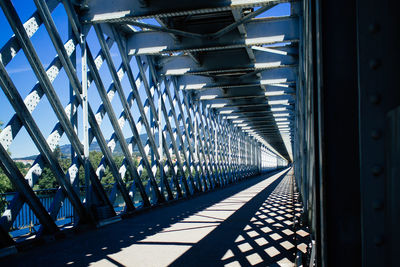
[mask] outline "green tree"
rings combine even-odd
[[[60,149],[59,145],[57,145],[53,152],[54,156],[58,159],[56,160],[60,160],[62,157],[61,149]]]
[[[10,192],[14,191],[14,189],[9,179],[4,173],[2,169],[0,169],[0,193],[3,193]],[[0,127],[4,126],[3,125],[3,122],[0,121]],[[1,127],[0,129],[0,133],[2,131]]]
[[[59,185],[59,184],[51,170],[48,166],[45,166],[45,167],[43,170],[41,177],[38,181],[34,187],[34,190],[45,189],[53,188],[57,188]]]

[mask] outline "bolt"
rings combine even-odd
[[[372,169],[372,174],[375,176],[379,176],[382,172],[382,168],[381,166],[375,165]]]
[[[379,32],[380,30],[380,25],[376,23],[371,23],[368,28],[370,33],[374,34],[375,33]]]
[[[376,246],[382,246],[384,242],[384,240],[382,236],[377,236],[374,238],[374,242]]]
[[[381,64],[380,60],[376,59],[372,59],[371,61],[370,59],[369,66],[372,70],[375,70],[379,68]]]
[[[372,95],[369,97],[369,100],[371,103],[376,105],[379,104],[380,100],[381,100],[379,95],[374,95],[376,94]]]
[[[376,140],[380,138],[381,136],[381,132],[382,131],[378,130],[375,129],[371,131],[371,137]]]
[[[373,209],[377,211],[382,210],[383,208],[383,202],[381,201],[374,201],[372,207],[373,205]]]

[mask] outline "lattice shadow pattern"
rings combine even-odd
[[[17,191],[1,217],[2,247],[11,245],[15,243],[8,233],[23,207],[29,206],[39,223],[35,237],[58,233],[63,227],[56,219],[67,198],[73,207],[74,225],[90,222],[98,224],[121,213],[128,214],[138,209],[189,196],[231,183],[258,173],[261,165],[261,150],[258,142],[199,101],[194,101],[189,93],[178,88],[174,77],[159,75],[151,56],[128,56],[126,52],[126,39],[111,25],[112,36],[105,35],[100,26],[81,25],[71,1],[35,0],[36,9],[24,24],[10,0],[0,1],[4,14],[14,34],[1,49],[0,72],[0,86],[15,112],[0,134],[0,165]],[[96,95],[101,101],[89,101],[88,113],[89,129],[89,144],[98,143],[102,154],[98,167],[85,160],[84,147],[78,136],[78,112],[84,103],[81,78],[77,69],[76,57],[79,51],[86,51],[88,95]],[[39,152],[32,165],[24,176],[19,170],[7,151],[22,129],[26,130]],[[26,57],[31,71],[38,81],[24,99],[7,66],[16,56],[21,54]],[[50,168],[60,186],[54,196],[51,205],[46,208],[32,188],[39,181],[46,166]],[[45,30],[56,53],[54,59],[47,65],[39,57],[32,38],[39,30]],[[45,97],[49,105],[48,112],[58,119],[47,138],[32,114]],[[62,167],[54,152],[61,139],[71,146],[71,165],[66,168]],[[55,9],[62,9],[69,27],[68,37],[62,36],[53,19],[52,14]],[[65,92],[54,86],[54,82],[61,73],[68,78],[70,94],[69,101],[65,106]],[[119,145],[123,159],[121,163],[116,161],[112,154]],[[102,181],[106,174],[111,174],[113,184],[106,189]],[[105,120],[113,127],[108,137],[102,126]],[[79,171],[82,167],[87,163],[85,179],[79,179]],[[138,155],[139,164],[135,164],[133,155]],[[146,132],[146,140],[141,140],[142,132]],[[93,46],[98,48],[97,53],[92,53]],[[83,186],[83,193],[79,190]]]

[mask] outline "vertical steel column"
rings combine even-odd
[[[223,132],[220,126],[216,120],[215,119],[215,112],[211,112],[209,109],[208,113],[208,117],[209,123],[213,129],[214,128],[212,132],[212,138],[214,142],[215,158],[216,159],[218,168],[219,168],[222,185],[225,185],[228,181],[226,169],[224,163],[223,155],[221,155],[221,152],[222,148],[220,142],[221,138],[219,138],[219,136],[223,136]]]
[[[82,87],[82,120],[83,126],[82,124],[83,133],[84,161],[85,179],[86,207],[90,210],[91,202],[90,178],[89,161],[89,133],[88,110],[88,99],[87,90],[88,86],[87,77],[87,59],[86,40],[86,36],[83,34],[81,34],[80,46],[81,48],[81,55]],[[83,30],[80,31],[83,32]]]
[[[205,133],[201,128],[200,130],[201,124],[200,126],[198,125],[202,122],[199,123],[198,118],[202,119],[201,118],[201,115],[199,111],[199,104],[198,102],[192,103],[194,102],[190,103],[193,105],[194,111],[194,119],[196,126],[198,134],[198,138],[201,152],[203,157],[203,163],[207,171],[207,174],[210,185],[210,188],[214,188],[216,186],[215,183],[215,177],[211,165],[209,156],[206,152],[205,148],[206,144],[204,144],[205,142]]]
[[[233,170],[235,182],[238,180],[238,147],[239,145],[237,136],[237,132],[235,128],[231,125],[230,126],[230,131],[232,136],[233,146]]]
[[[240,157],[241,155],[240,150],[241,146],[240,142],[240,138],[238,130],[234,128],[235,135],[236,153],[236,157],[237,175],[238,180],[240,177],[240,166],[241,162]]]
[[[399,224],[400,213],[399,206],[399,175],[397,162],[400,156],[398,153],[400,140],[399,124],[400,96],[398,77],[400,71],[399,60],[400,34],[399,30],[400,20],[398,13],[400,5],[397,1],[385,1],[367,0],[363,1],[357,0],[356,10],[358,61],[358,80],[359,128],[361,201],[362,259],[363,266],[397,266],[400,248],[398,241],[400,237]]]
[[[175,110],[175,102],[174,100],[178,97],[175,95],[173,100],[170,94],[169,85],[168,83],[164,83],[165,87],[165,92],[168,98],[170,105],[170,114],[171,114],[175,124],[176,133],[178,137],[183,156],[185,165],[188,170],[189,174],[188,173],[188,178],[195,193],[199,191],[199,189],[195,184],[194,180],[191,173],[191,165],[189,161],[188,152],[185,145],[184,139],[185,135],[183,135],[180,128],[180,124]],[[163,98],[162,101],[166,101]],[[165,123],[170,123],[169,121]]]
[[[246,177],[247,175],[247,168],[248,164],[247,159],[248,161],[248,155],[247,148],[248,144],[246,136],[244,132],[240,133],[242,134],[243,140],[243,159],[245,174]]]
[[[209,156],[209,157],[212,161],[212,164],[215,174],[220,186],[222,186],[223,183],[222,178],[222,172],[219,165],[218,166],[218,161],[215,157],[213,145],[215,148],[215,139],[214,139],[212,134],[213,132],[212,125],[208,123],[209,117],[210,116],[209,109],[207,111],[207,107],[203,104],[202,106],[202,110],[201,123],[207,139],[206,138],[207,149]],[[204,125],[203,122],[203,118],[204,120]]]
[[[70,93],[69,98],[69,103],[71,103],[70,111],[69,115],[71,124],[74,129],[75,133],[78,134],[78,114],[77,110],[78,110],[76,106],[72,104],[75,98],[75,93],[73,85],[69,80],[69,89]],[[68,175],[72,185],[77,193],[79,195],[79,172],[76,170],[75,175],[73,178],[70,174],[71,173],[68,169]],[[74,49],[70,56],[70,60],[73,66],[76,70],[76,50]],[[76,155],[77,151],[75,151],[71,146],[71,152],[70,157],[71,159],[71,163],[76,163],[78,160]],[[70,22],[68,22],[68,39],[70,40],[74,38],[72,27]],[[74,211],[73,217],[74,223],[78,222],[79,218]],[[57,192],[56,194],[55,201],[57,198],[57,193],[61,194]],[[64,193],[62,198],[65,198]]]
[[[149,120],[151,133],[148,133],[154,136],[154,141],[156,141],[155,136],[155,129],[157,124],[158,126],[158,118],[157,113],[153,113],[152,109],[150,109]],[[154,149],[158,151],[160,150],[157,146],[152,149],[150,149],[150,154],[151,172],[157,182],[156,175],[157,165],[155,160]],[[155,102],[155,94],[151,95],[153,96],[147,98],[147,101],[151,102],[155,107],[158,106]],[[150,78],[150,82],[149,86],[154,88],[154,86],[152,86],[152,81]],[[156,88],[155,91],[159,91]],[[160,164],[162,164],[161,162],[160,160]],[[161,189],[161,193],[162,195],[162,191]],[[160,170],[161,172],[161,167]]]
[[[30,186],[34,185],[39,178],[44,168],[44,159],[41,155],[37,156],[33,165],[29,170],[25,178],[26,180],[30,181]],[[12,225],[16,217],[11,214],[17,214],[22,207],[22,201],[19,193],[13,199],[9,208],[6,212],[10,212],[11,216],[11,220],[2,220],[0,224],[4,225],[6,224],[10,226]],[[81,163],[78,159],[82,156],[79,154],[75,154],[76,156],[69,168],[66,176],[74,185],[78,185],[78,181],[77,177],[78,169]],[[66,195],[62,189],[59,189],[50,208],[50,216],[55,219]],[[59,57],[56,57],[50,64],[47,69],[46,72],[49,77],[50,81],[54,81],[62,67]],[[61,137],[64,131],[60,123],[58,121],[47,139],[47,143],[52,147],[55,147],[54,143]],[[28,98],[39,96],[39,100],[44,95],[40,85],[36,84],[24,102],[31,102],[30,111],[34,109],[38,103],[38,101],[33,102]],[[68,56],[71,56],[80,39],[71,38],[64,44],[64,48],[67,50]],[[65,109],[66,114],[69,115],[71,110],[76,110],[78,106],[78,98],[75,93],[73,100],[69,103]],[[16,120],[11,119],[8,125],[13,127],[12,133],[13,137],[17,134],[22,124],[15,124]],[[6,127],[1,134],[6,133],[10,127]],[[54,6],[47,7],[51,10]],[[102,57],[98,54],[98,58]],[[101,63],[97,66],[100,67]]]
[[[176,156],[176,160],[179,171],[181,172],[183,184],[185,189],[186,196],[190,196],[192,193],[186,179],[184,170],[183,166],[178,147],[176,143],[176,136],[175,136],[170,123],[170,117],[172,114],[169,116],[166,108],[165,102],[167,86],[168,85],[164,84],[165,88],[161,98],[161,108],[163,113],[166,126],[167,129],[170,136],[171,141],[173,150]],[[188,181],[192,182],[192,179]]]
[[[114,134],[119,142],[126,161],[128,162],[128,168],[134,179],[139,180],[139,176],[138,175],[135,167],[127,144],[117,119],[114,111],[109,100],[105,89],[98,72],[92,66],[92,71],[93,75],[96,86],[106,111],[107,111],[111,124],[114,130]],[[126,204],[127,210],[131,211],[135,209],[132,200],[128,194],[126,186],[121,177],[117,167],[114,161],[109,160],[108,164],[116,180],[116,184],[122,195]],[[122,100],[123,110],[127,117],[128,123],[134,119],[130,118],[128,113],[127,115],[128,105],[123,94],[122,89],[116,80],[120,81],[118,77],[113,77],[118,94]],[[110,61],[110,56],[107,49],[102,45],[103,50],[106,55],[107,64],[111,65],[109,69],[114,68],[112,63]],[[93,58],[89,55],[89,62],[91,66],[95,65],[94,64]],[[136,139],[137,132],[134,132]],[[115,73],[113,76],[116,76],[116,70]]]
[[[320,216],[316,229],[321,229],[321,236],[316,240],[322,250],[317,252],[317,266],[361,266],[361,221],[359,145],[358,109],[357,56],[357,22],[356,1],[347,1],[345,9],[334,1],[305,1],[309,18],[309,25],[303,27],[308,34],[308,44],[310,53],[304,56],[301,61],[312,60],[306,71],[306,85],[303,89],[311,89],[316,83],[315,97],[317,101],[313,108],[317,108],[315,126],[318,131],[318,142],[310,145],[318,147],[319,154],[317,170],[318,176],[316,196],[321,207],[317,206]],[[346,163],[346,171],[339,167],[341,163]],[[302,122],[298,127],[305,130],[306,124]],[[364,27],[368,28],[370,23],[364,23]],[[378,265],[382,264],[380,256]],[[313,117],[307,114],[305,118]],[[372,168],[365,168],[367,172]]]
[[[240,130],[239,129],[240,133],[241,147],[241,162],[242,168],[241,166],[242,172],[242,179],[245,175],[245,169],[246,165],[245,158],[246,160],[245,155],[245,144],[244,135],[242,131]]]
[[[156,153],[157,159],[159,160],[158,150],[153,137],[151,133],[150,126],[146,117],[145,116],[144,107],[135,82],[126,52],[122,38],[117,32],[113,29],[114,36],[116,36],[118,46],[122,59],[122,61],[127,72],[129,81],[131,85],[133,94],[134,94],[137,104],[138,108],[140,112],[150,141],[152,146],[153,152]],[[150,169],[149,173],[151,185],[157,197],[157,201],[164,202],[165,198],[161,193],[156,182],[146,157],[146,154],[142,145],[138,140],[137,145],[141,152],[143,158],[144,156],[144,162],[147,169]],[[136,58],[136,59],[143,83],[145,87],[147,96],[151,99],[151,95],[148,89],[148,84],[145,75],[142,62],[141,62],[140,58]],[[140,138],[136,128],[135,124],[131,118],[132,114],[128,111],[129,124],[134,134]],[[157,113],[153,104],[149,99],[150,107],[152,110],[153,114],[157,114]],[[121,100],[126,107],[126,100],[121,96]],[[164,168],[160,164],[160,170]]]
[[[235,136],[235,152],[236,170],[236,179],[238,182],[241,176],[240,169],[241,160],[240,162],[240,138],[238,129],[234,128],[234,126],[232,126]]]
[[[204,165],[202,160],[201,159],[201,155],[199,149],[199,136],[197,124],[193,125],[190,112],[192,112],[192,109],[189,109],[187,104],[186,103],[186,94],[187,93],[183,92],[184,98],[184,103],[188,117],[187,118],[187,122],[190,126],[191,132],[193,136],[194,142],[194,152],[196,156],[196,168],[201,171],[201,175],[203,179],[204,189],[204,191],[207,191],[212,186],[210,182],[208,185],[207,181],[208,173],[208,169],[204,170]]]
[[[205,155],[202,149],[202,143],[200,139],[200,134],[195,112],[192,108],[194,116],[192,117],[195,119],[194,126],[194,133],[196,149],[196,154],[199,161],[199,165],[202,170],[204,183],[206,187],[210,189],[214,187],[211,178],[208,167],[206,163],[206,160]]]
[[[178,121],[181,121],[184,127],[184,133],[186,137],[187,142],[187,146],[190,154],[189,161],[191,158],[190,167],[195,166],[195,174],[197,178],[198,182],[199,189],[201,192],[202,188],[201,179],[199,171],[205,176],[203,168],[198,168],[199,163],[199,159],[195,157],[199,155],[193,150],[193,146],[191,140],[192,139],[191,134],[189,131],[193,131],[193,125],[191,119],[190,110],[186,107],[187,114],[187,118],[185,122],[185,118],[183,108],[186,104],[184,98],[184,93],[179,90],[176,84],[176,80],[174,79],[173,87],[174,89],[174,97],[173,101],[171,99],[171,95],[169,90],[167,90],[169,100],[173,102],[176,101],[180,115],[178,117]],[[183,99],[183,104],[180,98],[180,94],[178,93],[182,93]],[[172,106],[173,110],[175,108]],[[196,144],[195,147],[196,149]]]
[[[233,161],[232,152],[233,154],[232,147],[232,143],[231,145],[232,140],[232,136],[230,132],[228,130],[227,138],[228,136],[228,161],[229,171],[231,182],[233,179],[232,169],[233,167]]]
[[[204,145],[205,149],[206,147],[207,155],[209,160],[210,168],[214,178],[214,181],[216,181],[218,186],[221,186],[221,182],[219,178],[219,175],[218,170],[216,166],[214,157],[210,147],[211,145],[210,143],[211,139],[207,128],[210,128],[205,124],[207,123],[205,115],[205,107],[204,105],[200,106],[200,101],[198,104],[198,110],[202,110],[199,113],[199,117],[201,129],[203,133]]]
[[[254,152],[255,154],[254,147],[253,139],[252,137],[248,138],[250,139],[250,155],[249,153],[250,159],[250,163],[251,171],[253,174],[254,170]]]
[[[223,140],[227,140],[227,137],[225,129],[223,123],[220,116],[214,113],[212,117],[212,122],[214,123],[216,130],[215,136],[222,136],[222,138],[218,138],[218,143],[217,141],[218,149],[218,155],[220,159],[221,165],[225,179],[224,178],[226,184],[229,183],[229,174],[227,154],[227,143]]]
[[[211,133],[213,133],[212,138],[213,136],[214,150],[214,157],[217,165],[218,165],[219,167],[220,163],[218,155],[218,138],[217,129],[215,126],[214,129],[210,129],[210,131],[214,131]],[[208,113],[208,116],[210,116],[210,109]],[[224,181],[222,181],[222,184],[224,184]],[[212,126],[212,123],[209,124]],[[222,175],[222,174],[223,173],[219,174]],[[220,170],[221,172],[221,169]]]
[[[189,123],[191,130],[192,128],[192,133],[194,136],[195,144],[195,148],[197,159],[198,168],[201,170],[204,186],[204,190],[207,190],[213,188],[213,185],[210,176],[208,168],[205,164],[204,152],[202,155],[202,150],[199,148],[201,144],[200,140],[199,139],[200,135],[197,122],[194,106],[189,105],[187,93],[184,90],[183,95],[184,105],[186,109],[187,117],[188,115],[187,122]],[[200,159],[203,154],[203,160]],[[196,120],[194,122],[192,118]],[[193,112],[193,118],[192,116],[191,112],[192,114]],[[175,84],[175,88],[177,87]]]
[[[162,120],[161,101],[161,96],[162,98],[161,90],[158,86],[157,88],[158,102],[158,106],[157,108],[158,112],[157,117],[158,115],[158,122],[157,126],[158,130],[158,146],[160,158],[160,163],[163,167],[165,163],[164,161],[164,157],[162,141],[162,133],[161,135],[162,127]],[[160,183],[162,187],[163,190],[164,188],[165,179],[167,179],[166,175],[160,165]]]

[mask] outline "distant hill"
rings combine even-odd
[[[71,144],[61,145],[60,148],[61,153],[64,157],[68,157],[71,153]],[[89,150],[92,151],[101,151],[99,144],[95,141],[91,143]],[[116,148],[113,153],[113,155],[122,155],[123,153],[120,145],[118,141]],[[14,158],[14,160],[34,160],[39,155],[34,155],[30,156],[17,158]],[[145,133],[140,135],[140,138],[143,145],[145,145],[147,141],[147,134]],[[155,140],[157,147],[158,145],[158,132],[156,132],[155,136]],[[167,136],[167,142],[169,145],[171,141],[168,134]],[[136,145],[133,151],[133,152],[137,152],[139,151]],[[127,141],[127,144],[129,142],[130,138],[129,138],[125,140]]]
[[[61,154],[66,155],[70,155],[71,151],[71,145],[67,144],[68,145],[64,145],[60,146],[60,148]],[[90,145],[89,150],[92,151],[101,151],[100,145],[99,145],[97,141],[93,141]],[[119,142],[118,142],[113,152],[113,155],[122,155],[123,153]],[[140,137],[142,143],[144,146],[147,140],[147,134],[141,134]],[[156,133],[156,143],[158,146],[158,133]],[[136,145],[133,152],[138,152],[138,149]],[[131,138],[127,138],[126,141],[128,144]]]
[[[17,158],[13,158],[13,160],[35,160],[38,155],[32,155],[30,156]]]

